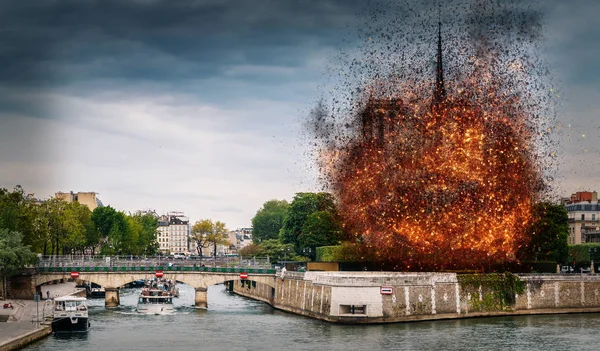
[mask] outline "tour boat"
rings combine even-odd
[[[87,332],[90,325],[88,318],[88,314],[87,299],[83,297],[64,296],[54,299],[54,304],[53,319],[51,325],[52,331],[55,333],[70,333]]]
[[[172,302],[173,297],[167,290],[151,288],[143,288],[138,300],[137,309],[138,313],[151,314],[168,314],[174,312],[173,301]]]

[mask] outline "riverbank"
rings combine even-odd
[[[52,312],[52,301],[47,299],[47,296],[54,298],[67,295],[76,294],[81,294],[81,289],[75,288],[75,283],[64,283],[60,284],[42,286],[42,292],[43,298],[39,303],[32,300],[26,300],[8,299],[0,302],[1,304],[10,303],[15,308],[9,309],[0,308],[0,351],[8,351],[17,350],[33,342],[43,338],[51,334],[51,329],[49,324],[52,320],[47,318]]]
[[[525,274],[487,274],[457,275],[453,273],[352,272],[311,272],[286,272],[284,277],[277,277],[273,286],[249,281],[239,281],[231,283],[229,289],[240,295],[266,302],[276,309],[330,322],[345,324],[371,324],[481,317],[573,313],[600,313],[600,275],[591,274],[573,275],[549,274],[545,275]]]

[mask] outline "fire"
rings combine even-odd
[[[486,88],[474,78],[462,84],[461,93],[438,102],[426,96],[404,100],[400,98],[370,98],[354,113],[359,128],[341,144],[330,144],[322,150],[323,169],[330,188],[337,198],[346,231],[357,237],[369,251],[398,269],[476,269],[489,264],[516,260],[518,249],[528,241],[524,232],[532,219],[531,209],[543,183],[534,151],[533,130],[528,124],[528,115],[521,107],[518,100],[503,91]]]

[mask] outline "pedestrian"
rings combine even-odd
[[[47,298],[49,301],[50,297],[50,291],[48,290],[46,292]]]

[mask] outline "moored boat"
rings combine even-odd
[[[54,304],[53,319],[51,325],[53,333],[76,333],[87,332],[90,325],[88,318],[88,312],[87,299],[83,297],[64,296],[54,299]]]
[[[97,284],[93,283],[91,284],[91,288],[89,296],[91,298],[104,298],[105,296],[105,288]]]

